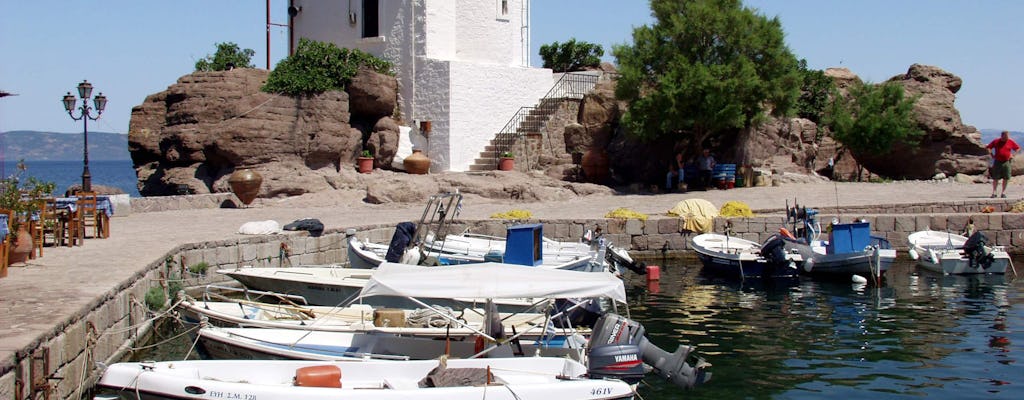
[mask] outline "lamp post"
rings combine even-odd
[[[91,175],[89,170],[88,149],[88,129],[87,131],[88,120],[98,120],[105,108],[108,99],[101,93],[93,98],[94,108],[88,105],[88,99],[91,97],[93,86],[85,80],[77,86],[79,96],[82,100],[82,105],[79,107],[80,113],[77,118],[74,113],[76,102],[76,97],[69,92],[63,97],[64,108],[72,119],[76,121],[83,120],[83,129],[84,145],[83,150],[84,164],[82,176],[82,191],[91,192]],[[92,117],[91,112],[95,108],[96,115]]]

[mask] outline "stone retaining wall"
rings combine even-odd
[[[142,268],[139,272],[91,303],[68,321],[45,333],[29,348],[18,350],[16,360],[0,360],[0,399],[21,399],[37,397],[49,383],[51,398],[66,399],[80,396],[79,387],[91,387],[97,378],[94,362],[114,363],[151,329],[152,313],[146,310],[143,299],[151,286],[167,287],[167,277],[184,279],[183,286],[197,286],[231,281],[215,270],[248,265],[259,267],[296,266],[306,264],[342,264],[347,262],[347,236],[342,230],[334,229],[319,237],[311,237],[305,232],[260,236],[182,245]],[[1024,214],[1000,213],[980,213],[977,204],[893,206],[902,210],[921,208],[923,214],[890,213],[886,214],[867,214],[875,209],[865,208],[863,216],[846,209],[841,217],[845,222],[857,216],[870,222],[875,233],[888,238],[898,250],[906,250],[906,235],[916,230],[929,229],[959,231],[970,217],[974,218],[976,228],[987,233],[995,242],[1019,254],[1024,247]],[[681,220],[656,215],[647,220],[608,220],[602,219],[529,221],[543,223],[545,236],[558,240],[576,241],[589,229],[599,229],[616,245],[630,249],[636,255],[657,255],[689,249],[690,233],[680,232]],[[749,218],[716,218],[714,230],[720,232],[730,223],[735,235],[761,243],[787,222],[781,213]],[[451,226],[450,232],[471,232],[504,237],[507,225],[506,221],[485,220],[481,221],[458,221]],[[393,226],[369,225],[356,228],[355,235],[361,239],[382,243],[388,243],[394,230]],[[204,274],[193,274],[188,268],[201,262],[210,266]],[[225,195],[205,195],[208,205]],[[823,214],[818,218],[826,223],[834,214]],[[85,372],[86,382],[79,382]],[[39,377],[61,377],[48,380]]]

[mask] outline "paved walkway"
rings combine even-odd
[[[15,353],[59,330],[75,316],[88,311],[87,307],[96,299],[107,295],[120,283],[133,280],[144,268],[180,244],[220,240],[240,236],[235,231],[245,222],[273,219],[283,224],[305,217],[319,218],[328,228],[342,228],[373,224],[417,220],[422,212],[423,204],[373,205],[357,202],[340,206],[333,200],[328,207],[303,200],[260,200],[254,207],[246,209],[206,209],[145,213],[113,218],[110,239],[87,239],[84,246],[72,248],[46,248],[44,257],[29,261],[27,266],[9,268],[9,277],[0,279],[0,368],[12,362]],[[787,200],[811,207],[832,207],[837,205],[844,206],[976,200],[987,198],[991,188],[988,184],[966,184],[921,182],[877,183],[793,184],[776,187],[741,188],[732,190],[653,195],[592,196],[568,201],[531,203],[491,200],[470,196],[464,201],[461,219],[485,219],[493,213],[517,209],[529,210],[538,219],[578,219],[601,218],[613,208],[624,207],[652,215],[663,214],[681,200],[688,198],[704,198],[719,206],[730,200],[743,201],[755,209],[781,209]],[[1014,198],[1020,198],[1024,189],[1015,185],[1009,189]]]

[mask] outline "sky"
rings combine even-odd
[[[255,50],[254,65],[267,68],[265,0],[187,0],[165,1],[115,0],[0,0],[0,90],[18,95],[0,99],[0,132],[22,130],[79,133],[83,122],[72,120],[64,110],[60,99],[85,79],[108,98],[107,109],[98,121],[90,121],[89,130],[127,133],[131,108],[141,104],[147,96],[166,89],[180,77],[192,72],[196,61],[215,52],[215,43],[230,42]],[[914,63],[937,66],[964,79],[955,104],[965,124],[982,129],[1024,130],[1024,52],[1024,0],[744,0],[744,4],[769,17],[779,17],[786,35],[786,43],[797,57],[806,59],[810,68],[846,67],[866,81],[881,82],[904,72]],[[532,64],[539,65],[538,48],[543,44],[574,38],[604,46],[606,61],[613,62],[612,46],[632,43],[632,28],[653,23],[647,0],[533,0],[531,8]],[[287,55],[287,28],[271,27],[271,66]],[[287,0],[271,0],[271,23],[287,23]]]

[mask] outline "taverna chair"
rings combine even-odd
[[[93,232],[92,238],[101,238],[101,218],[98,214],[97,203],[97,194],[94,192],[77,192],[77,208],[79,228],[81,232],[81,237],[85,237],[88,234],[88,230],[91,226]]]

